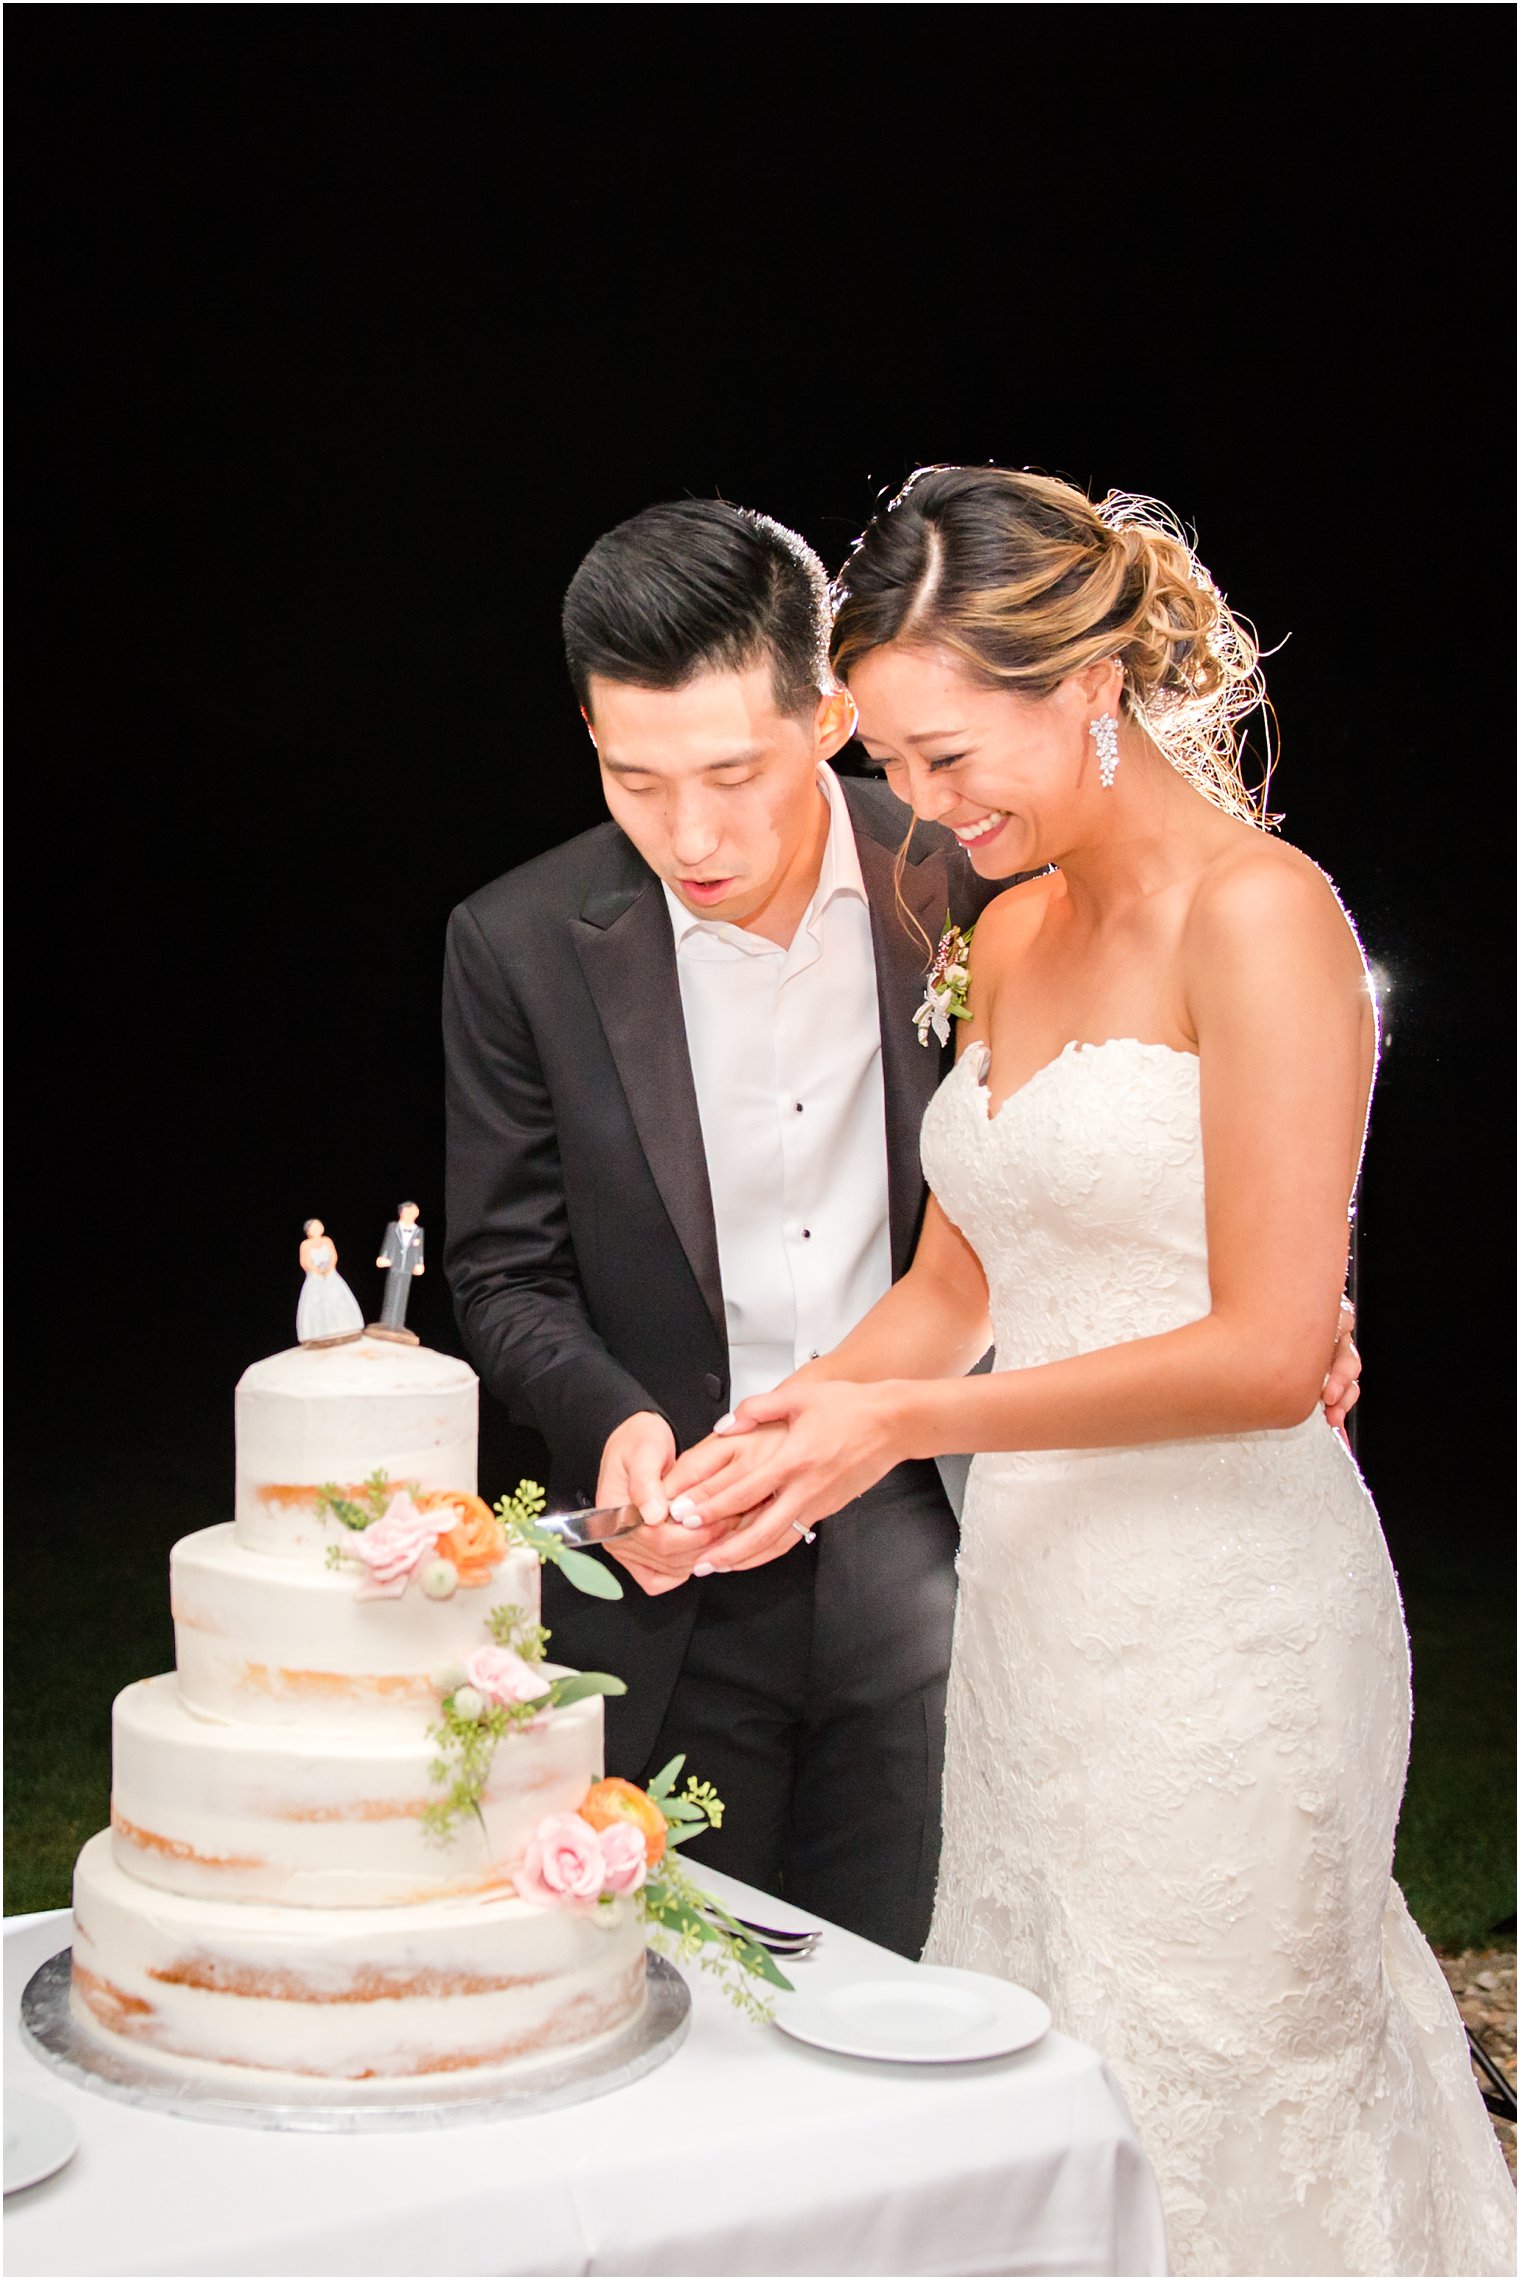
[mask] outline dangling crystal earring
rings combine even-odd
[[[1112,787],[1119,760],[1118,725],[1114,715],[1105,713],[1090,721],[1089,731],[1097,751],[1100,783],[1105,790]]]

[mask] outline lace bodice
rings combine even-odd
[[[1030,1366],[1173,1329],[1207,1314],[1209,1306],[1197,1057],[1165,1046],[1118,1038],[1099,1045],[1070,1044],[990,1113],[986,1046],[971,1046],[929,1106],[921,1138],[925,1173],[941,1204],[975,1249],[988,1279],[1000,1367]]]
[[[1293,1429],[1114,1448],[978,1456],[966,1495],[947,1721],[944,1850],[928,1957],[1012,1977],[1047,1996],[1059,2026],[1100,2048],[1123,2084],[1162,2187],[1173,2269],[1180,2273],[1488,2273],[1513,2269],[1513,2192],[1469,2071],[1461,2020],[1389,1873],[1408,1742],[1409,1670],[1398,1593],[1372,1503],[1346,1450],[1318,1412]],[[924,1120],[923,1161],[935,1194],[975,1249],[989,1281],[999,1368],[1034,1365],[1177,1328],[1209,1310],[1198,1060],[1168,1047],[1123,1039],[1065,1049],[990,1115],[985,1051],[972,1047],[941,1088]]]

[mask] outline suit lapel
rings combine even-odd
[[[880,1011],[888,1166],[889,1216],[894,1277],[906,1270],[916,1238],[923,1196],[918,1134],[926,1108],[945,1071],[946,1056],[933,1042],[920,1046],[912,1018],[923,997],[930,954],[905,920],[894,880],[895,856],[864,829],[857,828],[856,842],[871,912]],[[934,945],[943,929],[948,882],[946,864],[937,853],[903,867],[901,900]]]
[[[575,948],[613,1057],[638,1137],[663,1203],[718,1332],[727,1341],[715,1222],[697,1101],[685,1033],[672,933],[664,897],[657,880],[626,848],[627,876],[589,896],[573,929]]]

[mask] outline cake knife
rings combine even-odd
[[[571,1548],[591,1547],[635,1532],[645,1524],[636,1505],[624,1504],[619,1506],[581,1509],[565,1513],[541,1516],[536,1525],[552,1532]]]

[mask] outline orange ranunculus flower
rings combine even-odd
[[[475,1588],[488,1582],[507,1551],[505,1533],[489,1506],[477,1495],[461,1491],[436,1490],[424,1492],[418,1501],[423,1510],[435,1510],[443,1506],[454,1507],[459,1518],[436,1542],[436,1557],[450,1560],[457,1569],[460,1585]]]
[[[643,1834],[648,1865],[653,1868],[663,1856],[667,1841],[667,1824],[658,1804],[634,1784],[620,1777],[607,1777],[594,1784],[579,1808],[580,1816],[598,1831],[621,1821],[634,1825]]]

